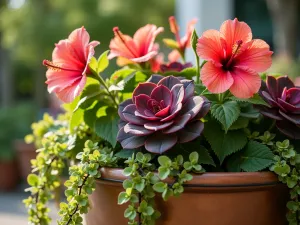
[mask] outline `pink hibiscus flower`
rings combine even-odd
[[[133,37],[133,38],[127,35],[122,34],[118,27],[115,27],[113,30],[115,35],[114,39],[111,40],[110,45],[110,50],[109,59],[116,57],[120,57],[122,60],[119,59],[119,64],[139,63],[146,62],[155,57],[158,53],[159,45],[154,42],[157,35],[163,31],[163,27],[159,27],[149,24],[137,30]]]
[[[186,49],[189,47],[190,47],[190,42],[194,27],[195,23],[196,25],[197,19],[195,19],[191,20],[188,24],[186,34],[181,38],[180,39],[179,30],[180,29],[174,16],[170,16],[172,17],[169,17],[169,22],[171,31],[175,36],[180,52],[177,50],[173,50],[168,56],[168,58],[170,62],[174,62],[179,60],[181,56],[181,54],[184,54]]]
[[[52,62],[44,59],[43,63],[48,69],[46,73],[48,88],[48,92],[50,93],[54,92],[62,101],[68,103],[73,101],[82,91],[85,85],[86,81],[86,75],[89,71],[88,66],[90,60],[94,54],[94,48],[100,43],[96,41],[89,42],[90,38],[89,34],[84,27],[82,27],[73,31],[67,39],[59,41],[55,46],[54,50],[52,54]]]
[[[239,98],[248,98],[253,96],[253,94],[257,93],[261,84],[261,80],[258,72],[262,72],[268,69],[272,63],[271,56],[273,52],[269,50],[269,45],[265,42],[263,40],[257,39],[252,40],[252,33],[250,28],[246,23],[235,20],[227,20],[221,25],[220,32],[216,30],[209,30],[203,33],[202,37],[199,38],[197,45],[197,53],[202,59],[207,60],[201,71],[201,80],[211,93],[222,93],[228,90],[235,96]]]

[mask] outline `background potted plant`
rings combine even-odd
[[[30,224],[48,224],[50,220],[46,204],[53,192],[60,184],[59,176],[65,166],[69,167],[70,178],[65,182],[67,203],[61,202],[59,224],[82,224],[82,213],[88,225],[111,224],[155,224],[174,225],[179,224],[236,225],[270,225],[299,224],[299,156],[296,150],[299,149],[299,136],[300,88],[295,86],[287,76],[276,77],[260,74],[271,66],[271,52],[267,43],[258,39],[253,39],[250,27],[237,19],[225,21],[219,30],[208,30],[198,37],[193,27],[195,20],[191,21],[185,36],[179,37],[179,28],[174,17],[170,17],[170,28],[176,39],[164,39],[164,43],[173,50],[168,57],[169,61],[165,63],[154,38],[164,29],[150,24],[141,28],[131,37],[122,33],[117,26],[113,30],[115,36],[110,43],[110,52],[105,52],[97,59],[93,57],[95,48],[100,42],[90,41],[89,35],[83,27],[73,31],[68,38],[57,43],[53,52],[52,61],[45,60],[48,91],[53,92],[64,102],[65,114],[56,119],[47,116],[34,127],[33,139],[40,139],[41,147],[36,159],[32,161],[34,174],[28,175],[28,182],[31,187],[27,189],[33,195],[23,201],[28,208]],[[123,68],[108,76],[105,71],[114,56]],[[185,61],[185,50],[191,46],[195,52],[196,60],[195,67]],[[40,128],[44,132],[35,132]],[[290,188],[290,201],[288,194]]]

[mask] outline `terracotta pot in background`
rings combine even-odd
[[[286,203],[288,199],[288,189],[283,185],[278,182],[276,175],[270,172],[256,172],[254,173],[206,173],[202,175],[194,175],[194,179],[186,184],[184,193],[179,198],[173,197],[165,202],[159,197],[156,198],[156,205],[162,214],[161,218],[157,221],[156,225],[287,225],[285,216],[286,210]],[[125,205],[119,206],[117,203],[118,194],[123,191],[122,182],[126,178],[122,174],[122,169],[107,169],[102,169],[102,178],[97,181],[95,192],[90,196],[91,208],[88,214],[85,215],[86,225],[126,225],[127,221],[124,216]]]
[[[14,143],[14,147],[17,153],[17,158],[19,166],[21,177],[24,180],[26,180],[29,173],[30,174],[31,172],[31,165],[30,160],[36,158],[36,154],[37,155],[35,146],[32,144],[27,144],[22,140],[15,140]]]
[[[9,161],[0,161],[0,191],[12,191],[17,185],[19,180],[19,176],[17,164],[15,160],[11,160]]]

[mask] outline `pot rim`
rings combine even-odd
[[[270,186],[274,186],[280,183],[275,173],[271,172],[263,171],[265,172],[207,172],[203,174],[193,174],[193,180],[187,182],[182,186],[189,187],[225,187],[223,188],[230,187],[255,187]],[[127,177],[123,175],[123,169],[117,168],[101,168],[101,178],[99,178],[99,181],[104,181],[116,183],[122,183]],[[173,183],[171,179],[165,180],[169,183]]]

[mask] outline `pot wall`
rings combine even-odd
[[[286,208],[285,206],[288,199],[288,189],[283,185],[279,184],[275,175],[270,172],[259,172],[257,173],[206,173],[202,175],[195,175],[193,180],[187,183],[183,194],[178,198],[172,197],[166,203],[159,197],[156,198],[156,204],[162,214],[161,218],[157,221],[156,225],[287,225],[285,217]],[[126,178],[122,175],[122,170],[116,169],[102,169],[102,180],[97,180],[96,191],[91,195],[90,200],[92,207],[86,217],[86,225],[126,225],[128,221],[123,216],[126,206],[121,206],[117,205],[118,194],[123,190],[121,181]]]
[[[19,180],[19,176],[18,171],[17,164],[14,160],[12,161],[0,161],[0,191],[10,191],[14,189],[17,185]]]

